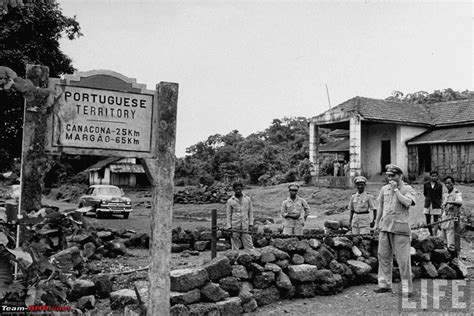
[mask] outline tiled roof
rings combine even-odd
[[[325,113],[330,111],[334,112],[343,111],[341,112],[355,111],[365,120],[392,122],[397,122],[410,124],[434,126],[455,124],[471,122],[474,123],[474,99],[436,103],[434,104],[420,104],[406,103],[368,98],[358,96],[348,100],[316,117],[323,117]]]
[[[463,126],[447,128],[442,128],[429,131],[412,139],[407,142],[409,144],[437,143],[470,142],[474,142],[474,126],[473,125],[469,126]]]
[[[114,157],[110,157],[96,163],[85,170],[87,172],[91,171],[95,171],[100,170],[105,167],[112,163],[113,163],[121,159],[122,158]]]

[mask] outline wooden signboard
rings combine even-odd
[[[54,153],[64,152],[70,154],[109,156],[124,157],[149,158],[156,158],[157,116],[157,100],[156,91],[146,90],[145,85],[137,84],[135,80],[109,70],[95,70],[65,76],[64,79],[52,79],[50,84],[56,91],[56,100],[52,113],[48,118],[48,135],[45,150]]]

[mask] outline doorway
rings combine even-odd
[[[391,163],[391,141],[389,140],[385,140],[381,141],[381,171],[382,173],[385,172],[385,167],[386,165]]]
[[[420,145],[422,146],[418,146],[418,150],[419,172],[420,175],[431,171],[431,149],[429,145]]]

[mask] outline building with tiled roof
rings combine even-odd
[[[329,148],[319,145],[319,128],[329,128],[335,130],[349,130],[349,145],[347,149],[349,158],[349,174],[345,182],[340,179],[336,182],[350,184],[352,178],[357,175],[364,175],[370,178],[385,173],[385,165],[392,163],[399,165],[411,179],[423,175],[432,170],[437,170],[442,177],[449,174],[459,181],[474,181],[474,99],[445,102],[430,104],[414,104],[360,97],[354,97],[329,110],[322,113],[312,118],[310,122],[310,158],[313,168],[313,177],[316,183],[320,183],[321,167],[318,157],[320,148],[325,153]]]

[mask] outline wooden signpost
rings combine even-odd
[[[171,240],[176,127],[178,84],[162,82],[156,86],[156,90],[147,90],[145,86],[118,73],[106,70],[98,70],[70,75],[66,75],[63,79],[48,78],[48,67],[28,65],[27,70],[27,77],[38,87],[54,89],[56,94],[48,96],[37,94],[28,100],[25,107],[21,183],[22,187],[19,210],[28,211],[41,208],[41,195],[43,187],[43,178],[48,168],[48,154],[57,154],[64,153],[82,155],[91,155],[140,158],[153,188],[152,196],[150,262],[149,276],[148,315],[169,315]]]

